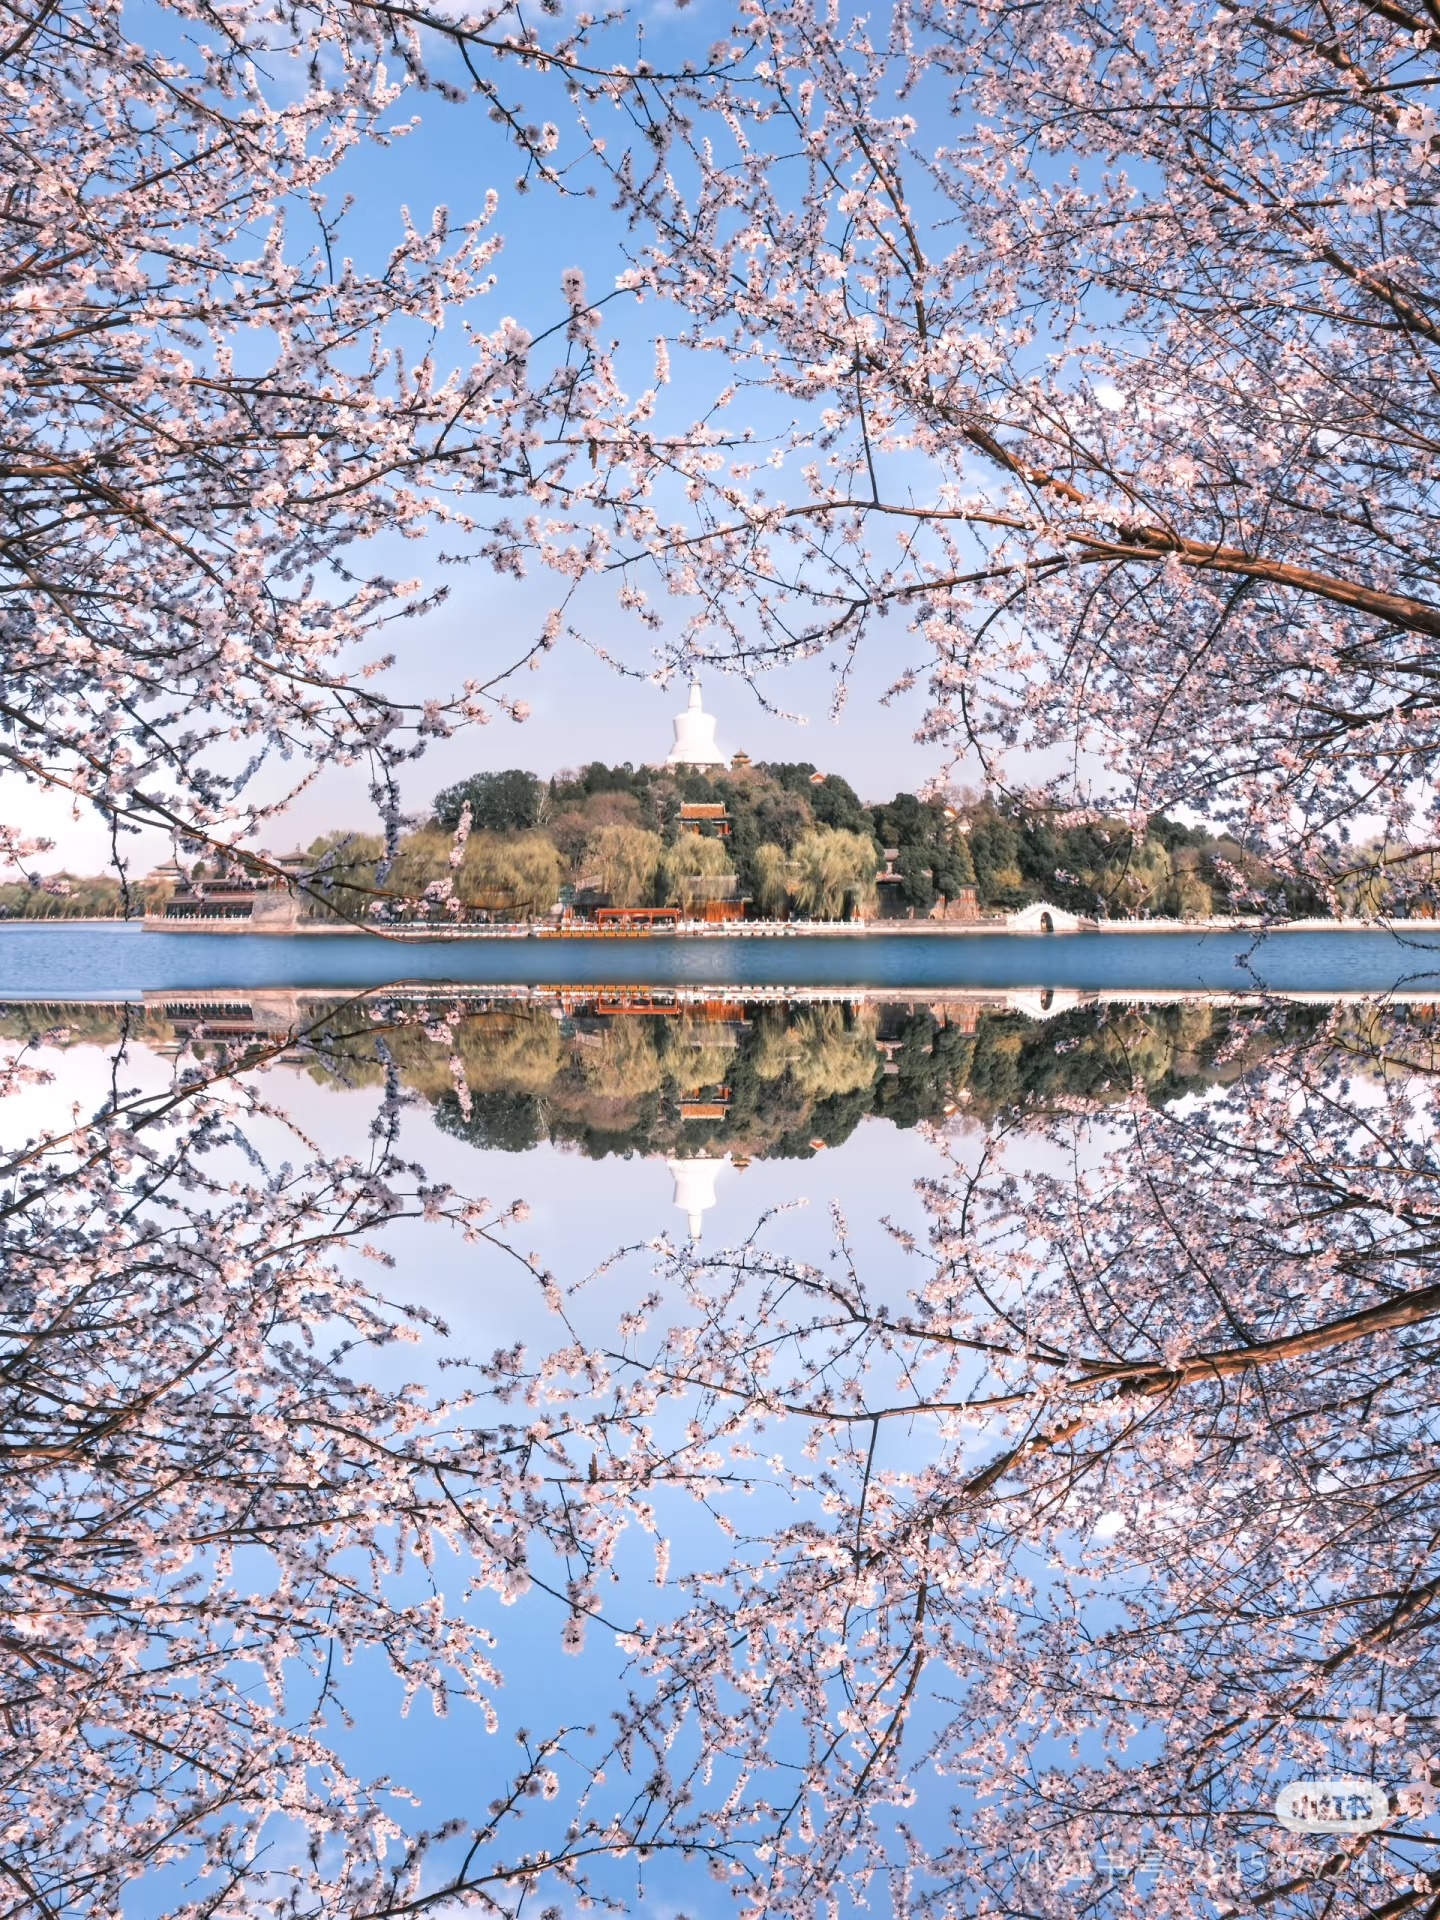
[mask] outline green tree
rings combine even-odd
[[[902,878],[899,893],[901,905],[919,911],[927,911],[933,903],[937,889],[933,877],[933,856],[929,848],[921,844],[907,844],[900,847],[897,866]]]
[[[981,905],[1009,909],[1020,908],[1039,895],[1029,883],[1020,865],[1022,834],[1013,818],[1002,814],[988,799],[972,810],[968,827],[969,841]]]
[[[871,810],[874,835],[883,846],[926,845],[936,838],[944,819],[941,810],[909,793],[897,793],[892,801]]]
[[[33,875],[26,881],[0,886],[0,918],[56,920],[116,917],[122,912],[123,894],[118,878],[114,875],[78,876],[66,871],[45,876]],[[131,885],[130,913],[164,904],[159,889]]]
[[[798,1008],[790,1020],[769,1020],[760,1027],[754,1049],[754,1070],[761,1081],[774,1081],[788,1074],[791,1084],[809,1100],[840,1096],[871,1087],[881,1068],[876,1042],[876,1017],[873,1008],[861,1007],[851,1012],[834,1004]]]
[[[350,920],[366,918],[377,891],[376,871],[385,847],[379,835],[333,832],[313,840],[306,851],[312,861],[312,895],[302,896],[302,915],[312,918]]]
[[[1212,892],[1194,869],[1177,866],[1169,909],[1181,919],[1199,919],[1207,917],[1213,912],[1214,905]]]
[[[613,767],[597,761],[580,769],[557,773],[549,783],[550,803],[556,807],[582,805],[593,796],[604,793],[626,793],[634,795],[644,806],[649,804],[652,789],[658,780],[673,786],[672,777],[645,766],[635,768],[629,762]]]
[[[954,899],[962,888],[976,886],[976,874],[968,839],[962,831],[952,825],[936,858],[933,870],[936,889],[948,899]]]
[[[682,900],[686,890],[681,883],[689,878],[734,876],[735,869],[724,842],[718,839],[686,832],[663,853],[661,865],[666,902]]]
[[[455,1091],[444,1092],[435,1110],[435,1123],[442,1132],[459,1138],[484,1151],[528,1152],[548,1136],[544,1106],[536,1096],[502,1091],[473,1093],[468,1114],[463,1110]]]
[[[875,845],[868,834],[822,828],[802,837],[794,852],[792,891],[799,912],[813,919],[839,919],[848,909],[857,914],[869,913],[875,903],[877,858]]]
[[[485,902],[486,896],[507,896],[514,901],[516,912],[522,919],[548,912],[555,902],[566,873],[566,864],[554,843],[543,833],[531,832],[507,837],[491,833],[472,834],[467,841],[457,878],[456,895],[464,901]]]
[[[448,860],[453,844],[453,835],[438,828],[429,827],[402,839],[381,886],[382,891],[408,902],[419,900],[432,882],[454,876]]]
[[[817,824],[834,829],[869,834],[872,830],[871,815],[851,786],[837,774],[818,776],[812,763],[777,763],[762,763],[758,769],[775,787],[800,797]]]
[[[755,770],[761,773],[778,786],[787,790],[808,794],[812,780],[817,770],[812,763],[798,763],[766,762],[759,765]]]
[[[1175,864],[1172,854],[1159,842],[1148,837],[1136,843],[1130,836],[1116,833],[1110,858],[1103,863],[1096,877],[1098,891],[1104,896],[1110,914],[1122,917],[1139,915],[1144,910],[1152,914],[1175,912],[1179,902],[1174,882]],[[1196,911],[1197,895],[1192,885],[1181,890],[1190,903],[1188,912]]]
[[[815,816],[803,792],[772,788],[758,795],[755,805],[756,828],[760,840],[778,845],[788,853],[793,850],[800,838],[816,824]]]
[[[755,909],[762,918],[780,920],[788,915],[790,900],[791,864],[783,848],[777,845],[766,843],[756,848],[751,863],[751,893]]]
[[[654,904],[664,847],[660,835],[641,828],[618,824],[601,827],[592,835],[586,850],[586,867],[616,906],[637,907]]]
[[[534,774],[519,769],[480,772],[436,794],[433,805],[436,816],[443,825],[453,828],[459,821],[466,805],[470,805],[472,829],[500,832],[521,831],[534,828],[541,819],[546,790]]]
[[[608,1101],[631,1101],[643,1094],[657,1092],[665,1086],[669,1077],[662,1050],[665,1036],[659,1023],[621,1018],[591,1037],[595,1044],[586,1047],[579,1057],[580,1070],[586,1081]]]
[[[618,789],[606,789],[591,795],[568,798],[564,805],[552,810],[546,824],[546,832],[559,848],[564,858],[573,864],[581,861],[591,838],[600,827],[614,825],[638,826],[653,830],[654,821],[647,819],[641,797]]]
[[[785,788],[764,768],[751,766],[716,775],[712,782],[717,798],[722,799],[729,810],[731,827],[727,845],[743,894],[755,899],[761,878],[754,865],[757,850],[766,843],[779,847],[787,856],[803,833],[812,829],[815,823],[808,802],[799,791]]]
[[[852,787],[841,776],[830,774],[820,783],[811,785],[808,794],[809,805],[817,823],[832,830],[868,837],[872,834],[872,821],[869,809],[865,807]]]

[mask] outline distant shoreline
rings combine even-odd
[[[161,935],[252,935],[269,939],[344,936],[403,942],[511,941],[523,939],[602,941],[800,939],[891,937],[951,939],[999,936],[1046,940],[1085,935],[1339,933],[1440,934],[1440,919],[1304,918],[1277,922],[1218,916],[1187,920],[1147,919],[1083,920],[1076,926],[1045,930],[1007,925],[1002,919],[956,922],[881,920],[858,922],[734,922],[717,925],[688,925],[661,930],[515,923],[482,927],[402,926],[379,929],[332,922],[308,922],[296,927],[265,927],[238,920],[171,921],[151,916],[88,918],[0,919],[0,930],[111,929],[124,927]]]
[[[676,1013],[720,1001],[764,1005],[880,1005],[904,1003],[934,1007],[1020,1012],[1038,1018],[1090,1007],[1204,1004],[1257,1010],[1277,1001],[1299,1006],[1366,1005],[1380,998],[1398,1006],[1434,1006],[1436,989],[1270,988],[1243,990],[1207,986],[1086,988],[939,986],[933,982],[874,985],[719,981],[667,983],[661,990]],[[231,987],[185,987],[46,995],[37,990],[0,991],[0,1009],[38,1006],[161,1009],[175,1005],[229,1007],[238,1003],[275,1013],[282,1032],[291,1007],[374,996],[418,1005],[466,994],[479,1001],[548,1008],[586,996],[600,999],[620,991],[658,991],[596,982],[455,982],[436,980],[391,982],[358,988],[354,983],[287,988]]]

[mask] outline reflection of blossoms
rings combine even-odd
[[[459,1053],[452,1053],[448,1062],[454,1089],[462,1115],[467,1122],[473,1113],[473,1098],[467,1080],[463,1061]]]
[[[282,1123],[249,1078],[229,1082],[190,1053],[163,1094],[119,1097],[70,1134],[11,1154],[4,1242],[7,1585],[0,1681],[25,1757],[4,1788],[15,1861],[57,1908],[92,1874],[118,1898],[128,1875],[217,1848],[241,1920],[257,1898],[250,1850],[283,1819],[320,1846],[283,1878],[305,1911],[381,1914],[553,1877],[578,1897],[616,1893],[611,1858],[690,1847],[776,1919],[896,1888],[895,1915],[1126,1916],[1139,1874],[1149,1914],[1197,1916],[1211,1902],[1300,1916],[1315,1893],[1339,1920],[1440,1893],[1427,1843],[1388,1831],[1345,1856],[1342,1876],[1270,1815],[1287,1781],[1387,1778],[1412,1824],[1433,1800],[1437,1536],[1433,1476],[1440,1156],[1423,1023],[1369,1012],[1278,1043],[1248,1075],[1177,1106],[1033,1115],[955,1138],[921,1196],[930,1223],[871,1279],[836,1214],[831,1257],[813,1265],[770,1249],[767,1224],[728,1253],[632,1247],[579,1287],[521,1260],[554,1329],[461,1369],[437,1325],[356,1275],[387,1271],[386,1227],[422,1214],[493,1246],[528,1210],[466,1202],[398,1160],[399,1079],[391,1070],[366,1159],[271,1164],[264,1141]],[[420,1843],[394,1798],[351,1777],[310,1708],[341,1709],[346,1655],[382,1650],[405,1695],[491,1720],[506,1658],[472,1615],[484,1595],[539,1611],[580,1680],[615,1637],[631,1664],[610,1732],[528,1743],[510,1796]],[[366,1357],[417,1337],[442,1360],[446,1395],[372,1384]],[[449,1019],[379,997],[390,1068],[406,1021],[433,1033],[461,1090]],[[554,1863],[525,1867],[506,1823],[527,1804],[553,1809]],[[614,1599],[638,1547],[649,1586],[634,1607]]]
[[[188,1054],[173,1089],[117,1097],[70,1131],[12,1149],[1,1163],[0,1267],[5,1587],[0,1607],[0,1699],[14,1745],[0,1791],[7,1874],[42,1911],[117,1912],[138,1875],[182,1889],[201,1868],[218,1886],[173,1911],[249,1918],[258,1902],[295,1901],[300,1912],[378,1913],[449,1898],[444,1846],[407,1836],[404,1783],[371,1785],[347,1769],[325,1727],[344,1711],[344,1669],[364,1649],[382,1654],[403,1693],[495,1723],[494,1639],[468,1618],[462,1578],[443,1604],[428,1572],[437,1552],[466,1557],[471,1590],[511,1594],[527,1553],[519,1519],[529,1446],[494,1423],[477,1427],[465,1393],[450,1401],[367,1382],[367,1356],[441,1332],[419,1309],[398,1307],[336,1256],[418,1213],[492,1243],[509,1219],[417,1178],[393,1153],[397,1106],[387,1097],[368,1158],[266,1165],[260,1143],[282,1120],[252,1086],[200,1068]],[[574,1783],[576,1760],[563,1735],[524,1745],[516,1778],[467,1836],[466,1885],[520,1890],[544,1870],[500,1857],[508,1821],[536,1790],[553,1798],[557,1776]],[[601,1509],[565,1526],[567,1550],[606,1554],[610,1523]],[[37,1077],[21,1053],[0,1085],[15,1089]],[[563,1875],[568,1845],[562,1825],[550,1854]]]
[[[1440,1585],[1433,1479],[1434,1329],[1440,1305],[1429,1252],[1440,1218],[1440,1140],[1427,1087],[1393,1077],[1409,1039],[1400,1020],[1387,1031],[1391,1078],[1346,1098],[1369,1055],[1344,1029],[1280,1053],[1252,1077],[1190,1109],[1051,1119],[1034,1135],[994,1138],[924,1193],[935,1226],[931,1258],[911,1289],[870,1288],[842,1239],[823,1269],[767,1254],[758,1241],[724,1256],[667,1255],[661,1328],[641,1309],[613,1344],[514,1375],[537,1418],[571,1375],[554,1427],[578,1450],[588,1429],[606,1484],[687,1489],[738,1533],[734,1552],[688,1549],[685,1610],[626,1635],[637,1665],[623,1737],[670,1755],[697,1834],[753,1845],[764,1870],[755,1910],[787,1913],[903,1875],[911,1914],[1025,1911],[1071,1917],[1099,1897],[1122,1912],[1128,1874],[1157,1872],[1149,1909],[1188,1914],[1210,1899],[1300,1911],[1317,1883],[1337,1913],[1368,1913],[1400,1887],[1440,1894],[1426,1842],[1372,1841],[1337,1880],[1275,1833],[1267,1808],[1282,1780],[1344,1772],[1405,1774],[1440,1684],[1433,1621]],[[1050,1873],[1055,1859],[1103,1855],[1120,1864],[1108,1893]],[[628,1450],[599,1419],[581,1371],[581,1355],[627,1412]],[[749,1527],[732,1494],[779,1486],[787,1499]],[[959,1806],[953,1833],[908,1812],[940,1791]],[[1205,1838],[1217,1819],[1244,1849],[1217,1862]],[[710,1769],[728,1756],[723,1803]]]

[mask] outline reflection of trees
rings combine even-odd
[[[744,1019],[606,1017],[588,1013],[562,1025],[547,1008],[508,1004],[470,1011],[452,990],[419,1004],[378,995],[308,1011],[305,1044],[313,1077],[322,1084],[379,1087],[389,1072],[435,1107],[441,1127],[483,1145],[525,1150],[547,1136],[576,1143],[589,1153],[672,1152],[681,1146],[753,1155],[809,1154],[814,1140],[837,1145],[871,1113],[903,1126],[944,1121],[961,1106],[977,1121],[1018,1109],[1125,1102],[1139,1082],[1159,1102],[1237,1076],[1276,1046],[1311,1030],[1323,1016],[1305,1007],[1277,1008],[1265,1022],[1235,1022],[1234,1010],[1208,1002],[1144,1008],[1078,1008],[1043,1022],[994,1010],[967,1017],[959,1007],[752,1006]],[[114,1041],[124,1033],[161,1045],[175,1040],[161,1009],[14,1005],[0,1008],[0,1034],[19,1038],[60,1031],[61,1043]],[[732,1096],[723,1120],[681,1122],[677,1102],[690,1090],[724,1083]],[[1428,1029],[1392,1013],[1375,1045],[1429,1053]],[[457,1073],[471,1095],[467,1111],[456,1095]]]
[[[1125,1010],[1078,1009],[1041,1025],[1019,1014],[983,1013],[970,1031],[927,1009],[846,1008],[833,1004],[761,1008],[722,1042],[700,1019],[589,1021],[567,1041],[548,1014],[533,1012],[456,1021],[454,1046],[463,1056],[474,1099],[468,1118],[452,1094],[448,1038],[430,1039],[419,1023],[391,1044],[403,1079],[435,1102],[442,1129],[493,1146],[508,1138],[527,1147],[547,1133],[596,1154],[696,1149],[771,1156],[808,1155],[816,1142],[840,1144],[867,1115],[878,1114],[901,1126],[943,1121],[960,1107],[980,1121],[1014,1109],[1125,1102],[1139,1081],[1161,1100],[1234,1076],[1290,1034],[1307,1031],[1319,1017],[1302,1008],[1235,1032],[1229,1011],[1205,1005]],[[676,1103],[688,1089],[723,1084],[731,1091],[725,1119],[682,1123]],[[510,1072],[504,1031],[536,1031],[532,1074]],[[536,1096],[518,1127],[513,1095]],[[379,1078],[370,1036],[371,1078]]]
[[[669,1754],[689,1789],[725,1756],[730,1797],[707,1831],[762,1846],[765,1911],[807,1911],[848,1887],[905,1914],[1270,1910],[1344,1914],[1434,1913],[1440,1873],[1422,1809],[1440,1774],[1436,1743],[1440,1522],[1435,1493],[1440,1156],[1430,1084],[1375,1075],[1373,1058],[1325,1043],[1294,1049],[1202,1105],[1045,1122],[1042,1143],[1003,1128],[926,1190],[930,1248],[912,1284],[865,1280],[851,1260],[809,1269],[762,1252],[673,1262],[665,1298],[678,1324],[613,1353],[659,1407],[668,1395],[693,1421],[668,1468],[787,1497],[742,1531],[732,1559],[695,1570],[684,1615],[638,1634],[628,1738]],[[1284,1780],[1339,1772],[1378,1778],[1400,1791],[1386,1837],[1298,1839],[1277,1832],[1269,1809]],[[626,1470],[654,1472],[650,1427]]]
[[[660,1047],[666,1035],[656,1023],[620,1020],[584,1034],[585,1044],[578,1053],[579,1068],[587,1084],[606,1098],[623,1100],[658,1091],[667,1078]]]
[[[197,1076],[193,1053],[161,1095],[118,1094],[71,1134],[12,1152],[5,1166],[3,1381],[6,1489],[0,1677],[11,1740],[1,1781],[15,1911],[113,1910],[128,1876],[213,1860],[226,1916],[294,1891],[302,1913],[400,1914],[484,1881],[509,1911],[532,1882],[502,1822],[455,1789],[460,1826],[418,1852],[396,1801],[346,1771],[331,1745],[349,1658],[382,1650],[405,1690],[488,1712],[506,1660],[473,1617],[483,1593],[544,1604],[569,1647],[623,1625],[633,1668],[613,1736],[524,1759],[565,1876],[596,1866],[594,1891],[634,1897],[605,1863],[623,1848],[697,1848],[764,1914],[807,1913],[860,1897],[898,1915],[1262,1912],[1428,1916],[1440,1894],[1422,1800],[1439,1778],[1433,1621],[1440,1596],[1435,1470],[1440,1170],[1425,1024],[1371,1012],[1309,1036],[1270,1035],[1261,1063],[1198,1101],[1010,1114],[960,1137],[922,1196],[930,1229],[869,1277],[841,1236],[829,1260],[809,1266],[752,1242],[712,1259],[644,1250],[633,1296],[621,1262],[579,1291],[531,1270],[556,1332],[452,1376],[451,1399],[379,1381],[383,1358],[408,1334],[441,1335],[338,1255],[415,1210],[489,1237],[503,1224],[401,1166],[393,1148],[399,1029],[371,1152],[361,1161],[303,1157],[252,1086]],[[1387,1835],[1341,1842],[1279,1836],[1267,1811],[1282,1780],[1350,1771],[1404,1788]],[[678,1581],[612,1620],[609,1579],[625,1532],[674,1537]],[[682,1050],[676,1031],[642,1020],[596,1032],[616,1073]],[[814,1011],[805,1050],[843,1064],[852,1035]],[[319,1845],[254,1856],[278,1823]],[[1195,1018],[1171,1032],[1172,1054],[1207,1042]],[[1256,1040],[1232,1024],[1218,1076]]]
[[[760,1021],[753,1070],[762,1081],[773,1081],[786,1074],[803,1094],[815,1100],[869,1089],[877,1074],[877,1023],[873,1009],[864,1006],[848,1016],[846,1010],[832,1004],[798,1008],[791,1017],[765,1018]]]
[[[512,1017],[492,1016],[483,1021],[459,1021],[445,1045],[462,1060],[467,1079],[473,1087],[542,1094],[553,1081],[564,1052],[555,1022],[547,1016],[527,1014]],[[413,1047],[417,1073],[422,1060],[433,1074],[433,1062],[442,1049],[425,1029],[399,1027],[392,1043],[405,1083],[421,1086],[419,1078],[411,1082],[406,1071],[406,1050]]]
[[[506,1221],[421,1181],[393,1155],[393,1106],[382,1107],[368,1156],[328,1161],[291,1135],[252,1089],[182,1067],[180,1080],[153,1097],[126,1093],[122,1050],[112,1095],[89,1120],[8,1151],[0,1175],[0,1416],[4,1431],[0,1695],[8,1739],[0,1771],[1,1883],[6,1914],[115,1913],[135,1878],[182,1889],[187,1914],[385,1913],[427,1906],[450,1869],[404,1841],[404,1795],[346,1770],[326,1725],[343,1717],[344,1667],[360,1653],[382,1656],[405,1696],[470,1705],[488,1720],[498,1679],[490,1636],[440,1599],[432,1568],[437,1553],[464,1556],[450,1589],[520,1594],[531,1581],[523,1546],[495,1524],[518,1505],[499,1490],[527,1461],[528,1443],[412,1386],[373,1383],[379,1354],[437,1328],[335,1257],[405,1215],[422,1212],[489,1239]],[[473,1878],[511,1906],[534,1873],[498,1857],[505,1808],[549,1787],[562,1750],[547,1742],[527,1747],[515,1786],[469,1834]],[[566,1522],[564,1543],[579,1576],[614,1528],[602,1510]],[[34,1076],[23,1052],[0,1092]],[[273,1129],[283,1153],[267,1166],[258,1148]]]

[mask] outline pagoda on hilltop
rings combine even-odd
[[[704,710],[699,681],[691,681],[687,706],[674,720],[674,744],[665,764],[671,768],[729,768],[729,758],[718,750],[715,741],[716,719]]]

